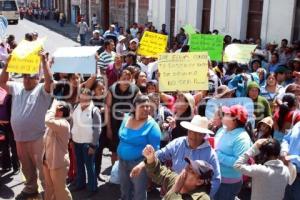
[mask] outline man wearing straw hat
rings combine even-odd
[[[209,120],[205,117],[202,117],[198,115],[195,115],[191,122],[184,121],[179,124],[189,131],[187,136],[180,137],[174,140],[161,149],[156,152],[157,157],[161,162],[165,162],[172,159],[172,171],[179,173],[185,168],[186,164],[184,160],[185,157],[188,157],[193,160],[203,160],[207,162],[212,165],[214,170],[214,174],[212,178],[212,186],[210,194],[212,198],[217,191],[221,181],[220,168],[218,160],[215,152],[212,148],[209,143],[206,139],[206,136],[214,133],[208,129]],[[144,162],[142,162],[133,168],[130,175],[133,177],[137,176],[145,166]]]

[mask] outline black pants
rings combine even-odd
[[[102,127],[102,132],[99,139],[99,147],[97,149],[95,156],[95,168],[96,174],[98,177],[99,173],[100,175],[102,162],[103,152],[104,148],[109,148],[111,151],[111,143],[109,139],[107,138],[106,131],[106,127],[104,127],[103,129]]]
[[[1,144],[2,155],[1,159],[2,169],[10,169],[12,166],[14,170],[18,170],[20,166],[19,160],[17,155],[16,142],[15,143],[13,132],[10,124],[6,124],[2,125],[0,123],[0,134],[4,134],[5,136],[5,141]]]

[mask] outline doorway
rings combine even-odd
[[[248,14],[247,33],[247,39],[252,38],[255,40],[259,38],[260,38],[261,28],[262,18],[263,4],[263,0],[249,0],[249,9]]]

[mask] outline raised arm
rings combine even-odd
[[[8,74],[7,69],[8,63],[10,59],[10,57],[9,57],[6,64],[5,65],[1,73],[0,78],[0,87],[7,91],[9,94],[9,88],[7,82],[8,84],[9,76],[9,72]]]
[[[48,93],[50,93],[51,87],[52,81],[53,83],[52,75],[49,64],[51,63],[49,62],[47,62],[46,56],[46,52],[42,51],[40,53],[41,58],[41,62],[43,69],[45,82],[44,85],[45,91]]]

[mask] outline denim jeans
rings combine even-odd
[[[234,200],[236,196],[238,196],[239,193],[241,189],[242,185],[242,181],[241,181],[237,183],[229,184],[221,183],[221,184],[214,198],[214,200]]]
[[[80,42],[81,46],[84,46],[86,43],[85,38],[86,40],[86,34],[80,34]]]
[[[124,200],[146,200],[147,198],[147,175],[145,169],[143,169],[143,170],[139,176],[135,178],[130,178],[130,173],[133,168],[134,167],[143,160],[141,159],[133,161],[127,161],[120,159],[119,162],[119,173],[120,179],[121,199]]]
[[[86,183],[86,178],[85,167],[87,172],[88,178],[87,189],[90,191],[96,191],[97,187],[97,178],[95,170],[95,155],[88,155],[88,152],[89,144],[85,143],[75,143],[74,142],[77,167],[77,171],[76,186],[77,188],[81,188],[85,187]]]
[[[293,184],[291,185],[287,185],[285,192],[285,195],[284,200],[299,200],[300,198],[300,177],[298,176],[295,180]]]

